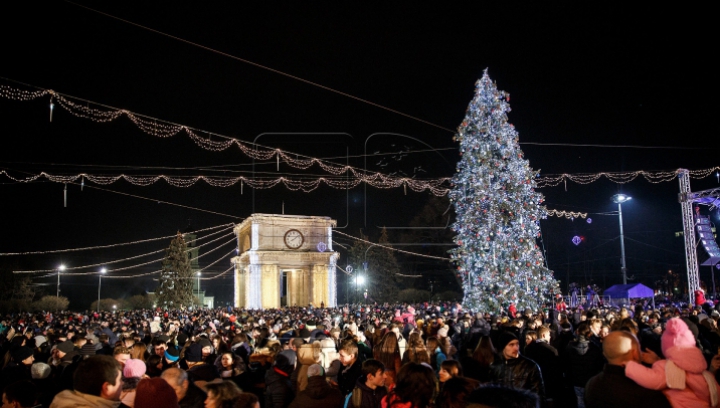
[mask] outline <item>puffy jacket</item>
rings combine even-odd
[[[308,383],[307,371],[310,366],[314,364],[320,364],[322,350],[320,342],[315,342],[311,344],[305,344],[297,349],[297,355],[298,369],[296,370],[297,384],[297,392],[302,391],[307,387]]]
[[[337,408],[342,406],[343,399],[342,395],[338,389],[331,388],[324,376],[313,376],[308,378],[306,387],[303,391],[299,392],[291,404],[289,408],[304,408],[308,407],[317,408]]]
[[[535,362],[519,354],[518,358],[508,360],[501,356],[497,356],[496,360],[490,367],[490,376],[494,383],[513,388],[529,390],[539,395],[542,401],[545,394],[543,379],[540,369]]]
[[[712,375],[706,371],[707,363],[700,349],[693,347],[683,347],[675,346],[666,350],[667,360],[660,360],[654,363],[651,369],[633,361],[626,364],[625,375],[643,387],[655,390],[662,390],[671,403],[673,407],[700,408],[718,406],[718,390],[719,386]]]
[[[266,388],[265,391],[265,408],[287,408],[294,398],[294,394],[292,384],[289,375],[274,367],[267,371],[265,379]]]

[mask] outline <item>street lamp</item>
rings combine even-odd
[[[627,284],[627,276],[625,256],[624,237],[623,228],[622,207],[622,203],[626,202],[632,199],[632,197],[622,194],[617,194],[612,197],[612,201],[618,204],[619,223],[620,233],[621,255],[621,269],[623,281],[623,285]]]
[[[100,271],[99,278],[98,292],[97,311],[99,314],[100,310],[101,288],[102,275],[106,273],[106,268],[102,268]]]
[[[200,302],[200,280],[201,272],[199,271],[196,273],[197,277],[197,285],[198,289],[197,290],[197,297],[199,304]]]
[[[356,285],[355,296],[357,302],[357,293],[359,285],[363,285],[364,283],[364,277],[361,275],[356,275],[355,280]]]
[[[60,289],[60,272],[65,270],[65,268],[66,268],[64,264],[61,264],[58,269],[57,278],[57,290],[56,297],[59,297]]]

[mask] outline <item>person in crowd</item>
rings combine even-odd
[[[476,380],[482,383],[486,383],[490,381],[490,365],[494,362],[496,351],[489,335],[482,335],[479,339],[476,347],[471,356],[461,358],[460,362],[464,369],[465,376]]]
[[[226,380],[230,380],[234,382],[238,385],[240,375],[244,372],[243,360],[238,356],[229,351],[226,351],[219,356],[215,363],[215,365],[222,379]]]
[[[307,385],[305,389],[298,392],[289,407],[292,408],[302,408],[306,407],[319,408],[338,408],[342,406],[343,400],[341,392],[337,388],[332,388],[326,380],[324,368],[319,364],[313,364],[306,370],[307,381]]]
[[[159,377],[163,370],[162,357],[152,354],[147,358],[146,365],[146,375],[151,378]]]
[[[525,356],[530,359],[536,362],[540,368],[543,378],[546,394],[546,399],[549,404],[555,404],[564,394],[564,378],[560,363],[558,352],[550,343],[551,336],[549,327],[541,326],[537,329],[537,339],[532,343],[526,346]]]
[[[469,394],[477,387],[478,383],[477,381],[467,378],[459,376],[455,376],[450,378],[444,382],[438,395],[435,401],[435,408],[465,408],[467,404],[466,400]],[[445,360],[448,361],[456,361],[454,360]]]
[[[291,379],[291,375],[295,369],[295,353],[291,350],[285,350],[275,355],[275,360],[271,369],[267,371],[265,378],[266,389],[265,390],[265,408],[287,408],[294,398],[295,391]]]
[[[0,390],[8,384],[21,380],[32,380],[31,367],[34,361],[33,350],[27,346],[17,346],[9,351],[11,357],[9,361],[0,373]]]
[[[322,348],[319,341],[308,344],[303,344],[298,347],[295,352],[297,357],[297,367],[292,378],[295,383],[295,389],[299,392],[304,390],[308,384],[308,378],[307,371],[311,365],[320,363],[322,355]]]
[[[124,367],[126,361],[131,358],[130,351],[129,349],[124,346],[116,346],[113,351],[113,358],[120,363],[121,367]]]
[[[442,362],[438,375],[441,390],[443,385],[443,384],[450,379],[456,377],[463,377],[463,369],[461,365],[457,360],[448,359]]]
[[[585,386],[589,379],[601,371],[604,363],[602,350],[593,343],[588,340],[591,333],[588,322],[582,322],[577,326],[576,333],[576,339],[569,343],[562,358],[564,365],[564,370],[565,376],[574,390],[577,400],[578,408],[584,408],[584,394]]]
[[[392,388],[395,383],[395,378],[402,365],[397,335],[394,331],[388,331],[383,336],[373,350],[373,358],[383,363],[385,367],[385,383],[388,388]]]
[[[38,386],[29,380],[21,380],[10,384],[5,387],[2,393],[2,408],[36,408],[39,398],[39,393]]]
[[[147,378],[140,381],[137,387],[135,399],[135,408],[178,408],[179,406],[176,394],[171,386],[167,382],[160,378]]]
[[[242,392],[238,386],[234,382],[228,381],[221,381],[219,382],[211,382],[206,385],[207,396],[205,402],[204,401],[205,408],[234,408],[236,400]]]
[[[130,357],[133,359],[137,359],[146,362],[147,358],[149,357],[149,353],[145,344],[140,342],[134,344],[130,351]]]
[[[695,338],[684,321],[678,318],[672,318],[667,322],[666,329],[661,338],[662,350],[666,360],[657,360],[650,369],[635,361],[627,362],[625,369],[625,375],[643,387],[655,390],[662,390],[673,407],[712,407],[718,405],[718,392],[720,387],[712,374],[706,370],[707,363],[700,349],[696,347]]]
[[[209,382],[219,377],[218,371],[215,365],[206,363],[203,357],[201,344],[197,343],[192,343],[185,351],[185,356],[184,360],[188,367],[187,372],[190,381],[200,386],[205,383]]]
[[[176,367],[172,367],[162,372],[160,378],[167,382],[173,390],[179,403],[180,408],[197,408],[204,407],[204,402],[206,398],[206,394],[201,388],[190,382],[186,371]]]
[[[544,398],[545,393],[542,375],[537,363],[521,355],[519,351],[520,344],[518,338],[511,332],[505,331],[500,334],[498,341],[498,353],[494,362],[490,367],[490,376],[493,383],[513,388],[525,389],[537,394],[541,400]]]
[[[631,362],[641,362],[640,344],[635,336],[625,331],[612,331],[603,340],[603,353],[607,361],[601,373],[594,376],[587,382],[584,395],[584,406],[588,408],[596,408],[625,407],[632,408],[645,406],[656,408],[666,408],[671,406],[666,397],[659,391],[646,389],[625,376],[625,366]]]
[[[426,342],[426,346],[430,356],[430,364],[436,374],[439,373],[440,366],[447,357],[441,346],[440,342],[438,340],[436,336],[429,336]]]
[[[343,341],[339,354],[339,360],[342,365],[341,371],[337,375],[338,380],[337,384],[344,397],[351,392],[357,381],[362,376],[362,362],[358,357],[358,350],[356,342],[351,339]]]
[[[401,367],[397,375],[395,387],[381,400],[381,408],[397,407],[398,408],[427,408],[433,400],[437,387],[435,374],[430,366],[426,364],[409,363]]]
[[[136,359],[127,359],[123,370],[122,387],[122,391],[120,399],[124,405],[133,408],[137,385],[143,378],[147,378],[146,374],[146,365],[142,360]]]
[[[401,364],[403,365],[409,362],[422,363],[430,363],[430,356],[426,348],[423,340],[421,331],[417,330],[414,330],[409,334],[405,352],[402,357]]]
[[[375,408],[380,407],[381,401],[387,394],[385,367],[379,360],[369,359],[362,363],[362,375],[358,379],[354,388],[346,397],[344,407],[347,408]]]
[[[97,355],[81,361],[74,372],[72,390],[63,390],[56,395],[49,408],[117,408],[122,390],[122,374],[120,365],[113,357]]]

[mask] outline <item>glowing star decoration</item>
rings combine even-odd
[[[592,219],[590,218],[588,218],[586,222],[589,224],[591,224],[592,223]]]
[[[323,242],[319,242],[316,247],[319,252],[325,252],[327,249],[327,245]]]
[[[575,244],[577,246],[582,242],[582,238],[578,236],[574,236],[572,239],[573,244]]]

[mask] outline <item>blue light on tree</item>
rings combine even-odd
[[[582,242],[582,238],[578,236],[574,236],[572,239],[573,244],[575,244],[577,246]]]

